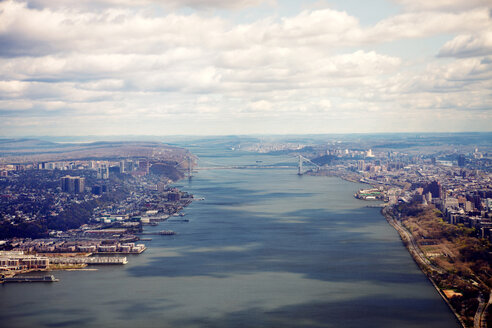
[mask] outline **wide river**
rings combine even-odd
[[[305,327],[443,327],[460,327],[451,312],[405,249],[397,233],[384,219],[377,208],[366,208],[367,203],[353,198],[354,191],[364,186],[336,178],[297,176],[294,167],[290,169],[205,170],[197,172],[191,181],[181,180],[176,186],[206,200],[193,202],[185,211],[187,223],[165,222],[156,227],[146,227],[146,231],[168,229],[178,232],[177,236],[152,236],[154,240],[145,242],[148,248],[143,254],[129,257],[129,264],[122,266],[102,266],[96,271],[54,272],[60,283],[8,284],[0,286],[0,326],[4,328],[15,327]],[[296,161],[286,156],[253,155],[239,152],[191,148],[192,152],[199,155],[202,167],[217,164],[255,164],[258,159],[263,164]]]

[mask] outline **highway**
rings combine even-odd
[[[413,255],[417,262],[419,262],[428,268],[441,274],[445,272],[442,269],[434,265],[427,259],[425,255],[420,249],[417,243],[414,238],[408,230],[402,226],[400,221],[396,220],[393,215],[387,208],[384,208],[383,211],[391,216],[390,224],[398,231],[403,239],[407,241],[408,247],[409,252]]]
[[[482,297],[480,297],[480,303],[475,316],[474,319],[474,328],[487,328],[487,322],[486,322],[489,309],[492,303],[492,292],[491,294],[490,292],[488,301],[486,304]]]
[[[382,210],[384,215],[388,220],[388,221],[399,233],[402,239],[407,242],[408,250],[419,265],[426,267],[441,274],[446,272],[444,270],[434,265],[426,258],[424,253],[420,249],[412,234],[405,228],[401,224],[399,220],[395,219],[394,215],[390,211],[390,207],[386,207]],[[487,328],[487,324],[486,320],[487,314],[492,303],[492,294],[490,294],[487,304],[482,296],[479,299],[479,306],[474,317],[474,328]],[[438,291],[454,312],[461,324],[465,327],[464,323],[459,316],[454,310],[440,290],[438,286],[430,279]]]

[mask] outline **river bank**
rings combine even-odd
[[[442,290],[438,286],[429,273],[429,272],[439,270],[439,269],[432,266],[425,258],[412,238],[413,238],[409,232],[405,231],[405,228],[401,226],[395,218],[387,206],[381,209],[381,213],[385,218],[390,225],[398,232],[403,243],[415,262],[422,271],[426,276],[444,301],[448,306],[453,313],[460,324],[463,328],[467,328],[467,326],[460,316],[452,306]]]
[[[106,223],[97,222],[88,224],[65,232],[63,237],[55,237],[44,239],[12,239],[3,244],[4,250],[0,251],[0,258],[3,264],[0,275],[0,283],[4,280],[21,277],[27,273],[61,271],[93,271],[89,269],[84,270],[88,265],[97,264],[124,264],[128,262],[126,257],[117,257],[113,255],[138,255],[147,249],[144,244],[135,244],[143,234],[135,231],[143,231],[144,224],[142,218],[135,214],[122,216],[117,220]],[[174,189],[172,194],[176,199],[166,201],[174,206],[167,208],[167,214],[159,218],[154,218],[158,214],[157,210],[148,210],[144,218],[156,225],[174,216],[184,216],[181,211],[192,203],[193,196]],[[175,235],[174,231],[165,230],[151,234],[166,235]],[[134,218],[140,220],[140,222],[134,222]],[[183,200],[180,195],[187,195]]]
[[[476,264],[469,258],[463,258],[462,251],[476,247],[476,239],[463,235],[460,239],[460,247],[454,239],[449,240],[450,228],[455,235],[460,232],[459,228],[440,222],[433,216],[435,212],[427,211],[417,214],[415,218],[406,216],[393,207],[387,206],[381,212],[388,222],[399,234],[402,241],[416,263],[432,284],[449,307],[462,326],[466,328],[470,327],[479,328],[487,327],[487,318],[488,300],[490,296],[490,288],[481,279],[475,271]]]
[[[462,327],[487,328],[489,306],[487,302],[491,295],[487,276],[478,273],[482,271],[478,268],[488,265],[480,260],[483,256],[479,250],[486,252],[486,246],[482,245],[480,241],[472,236],[472,230],[445,223],[439,218],[435,217],[437,212],[432,211],[433,206],[427,207],[420,207],[416,212],[423,212],[432,218],[423,224],[418,217],[407,221],[412,225],[407,228],[399,219],[403,213],[390,213],[395,207],[387,204],[383,204],[382,214],[388,222],[399,234],[406,248],[416,263],[429,280],[450,309]],[[343,180],[358,183],[366,183],[376,188],[379,184],[374,184],[359,178],[355,175],[337,171],[308,172],[312,176],[335,176]],[[395,204],[396,199],[394,191],[391,198],[388,192],[386,201],[391,200]],[[355,198],[361,198],[356,193]],[[392,188],[386,187],[387,191]],[[402,216],[407,220],[407,216]]]

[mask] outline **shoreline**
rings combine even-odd
[[[416,254],[418,250],[411,250],[412,245],[408,239],[409,237],[400,229],[405,229],[397,224],[392,214],[388,213],[387,207],[383,207],[380,212],[381,214],[386,220],[396,231],[399,235],[402,242],[410,255],[421,271],[427,278],[447,305],[456,318],[459,323],[463,328],[468,328],[464,322],[461,317],[452,306],[442,290],[438,286],[436,283],[428,273],[428,271],[434,270],[421,260],[419,256]]]
[[[397,232],[400,237],[400,239],[408,252],[421,271],[426,277],[454,315],[457,321],[462,328],[469,328],[451,304],[441,288],[436,283],[429,272],[439,272],[439,268],[432,268],[432,265],[427,264],[419,255],[420,250],[417,245],[414,246],[409,239],[412,236],[408,236],[401,230],[406,228],[400,227],[391,213],[388,213],[388,206],[383,206],[380,211],[380,213],[386,220],[391,227]],[[336,174],[323,175],[328,176],[337,177],[345,181],[356,183],[367,184],[373,186],[375,186],[365,181],[358,180],[352,177]],[[489,297],[492,301],[492,292]],[[312,174],[315,176],[320,176],[318,175]]]
[[[14,270],[6,272],[2,272],[0,275],[0,284],[4,284],[3,278],[12,278],[29,273],[42,272],[69,271],[97,271],[97,268],[87,268],[90,263],[66,263],[62,264],[54,263],[56,264],[51,263],[45,268],[26,268],[19,270]],[[99,255],[109,255],[109,257],[113,257],[113,255],[141,255],[148,247],[144,247],[141,251],[137,252],[99,252],[85,253],[83,256],[90,257],[96,253],[96,257]],[[168,218],[179,213],[196,200],[201,200],[199,199],[194,199],[192,194],[191,197],[184,202],[178,207],[174,209],[169,213],[168,217],[158,221],[164,222],[168,220]],[[68,252],[70,253],[35,253],[35,254],[44,256],[50,258],[54,258],[58,256],[67,257],[69,258],[74,257],[81,253],[74,252],[76,253]],[[185,178],[184,177],[172,182],[173,184]],[[135,235],[136,239],[140,240],[136,233]],[[153,239],[149,238],[147,239],[151,240]],[[111,265],[110,263],[105,265]]]
[[[423,252],[412,234],[394,218],[394,213],[390,213],[388,204],[383,204],[380,213],[386,220],[398,233],[402,242],[416,264],[441,297],[453,314],[460,326],[464,328],[483,328],[487,327],[487,314],[492,306],[492,293],[490,290],[485,295],[478,297],[478,308],[470,322],[470,316],[462,316],[453,306],[450,300],[445,293],[446,288],[441,289],[436,282],[435,278],[447,274],[446,270],[431,263]],[[370,185],[374,187],[378,186],[368,181],[361,180],[356,177],[349,175],[341,174],[341,172],[326,172],[323,174],[318,174],[314,172],[308,172],[307,175],[316,176],[336,177],[348,182]],[[367,207],[373,207],[369,205]]]

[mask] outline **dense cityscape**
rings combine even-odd
[[[181,162],[166,162],[161,159],[140,157],[140,159],[124,158],[117,160],[83,160],[4,164],[0,164],[0,205],[1,211],[0,234],[1,243],[0,266],[3,282],[29,280],[25,277],[15,278],[17,274],[41,270],[80,269],[90,264],[127,264],[127,258],[122,255],[142,253],[147,247],[140,241],[144,239],[142,225],[155,224],[177,214],[192,201],[193,196],[168,186],[171,182],[184,176],[183,171],[192,159],[182,158]],[[173,235],[174,231],[163,231],[162,235]],[[90,256],[95,254],[116,256]],[[31,278],[35,281],[41,278]]]

